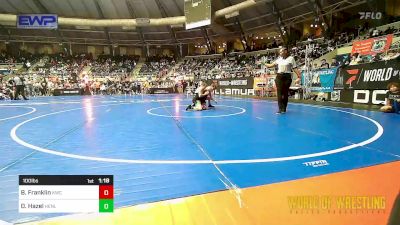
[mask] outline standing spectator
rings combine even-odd
[[[42,96],[45,96],[47,93],[47,89],[48,83],[46,79],[47,78],[43,78],[42,82],[40,84],[41,87],[40,90],[42,94]]]

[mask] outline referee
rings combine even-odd
[[[281,48],[279,54],[280,52],[280,57],[274,62],[270,64],[266,64],[267,67],[273,67],[278,66],[277,75],[275,81],[277,89],[277,97],[279,109],[277,114],[282,114],[286,113],[286,110],[288,102],[289,89],[292,82],[291,72],[294,71],[299,79],[300,77],[300,72],[296,69],[297,65],[294,58],[290,56],[286,48]]]
[[[24,100],[28,100],[25,95],[25,88],[24,79],[18,75],[13,78],[16,87],[16,91],[14,96],[14,100],[19,100],[19,95],[23,95],[22,96]]]

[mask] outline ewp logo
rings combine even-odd
[[[57,29],[58,27],[58,19],[57,15],[53,14],[27,14],[23,15],[18,15],[17,22],[17,28],[26,29]]]

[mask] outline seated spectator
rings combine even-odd
[[[331,63],[331,67],[337,67],[341,66],[340,63],[335,59],[337,58],[333,58]]]
[[[387,92],[385,100],[386,102],[385,106],[381,107],[380,111],[387,113],[400,113],[400,83],[390,83],[388,86],[388,92]]]
[[[390,60],[398,58],[400,55],[398,48],[397,50],[390,50],[386,55],[382,57],[382,60]]]
[[[325,69],[329,68],[329,64],[327,63],[325,59],[322,59],[321,62],[321,66],[320,67],[321,69]]]
[[[379,54],[374,54],[376,55],[372,56],[370,62],[377,62],[382,60],[382,56],[379,52]]]
[[[352,54],[352,58],[349,65],[356,65],[362,62],[362,58],[360,54],[356,53],[353,55]]]
[[[393,28],[389,26],[384,32],[384,34],[390,34],[394,32],[394,28]]]
[[[380,33],[378,29],[376,28],[375,28],[372,33],[372,37],[376,37],[379,36],[379,32]]]

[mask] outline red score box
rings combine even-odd
[[[99,199],[113,199],[114,195],[113,190],[113,185],[100,185],[99,188]]]

